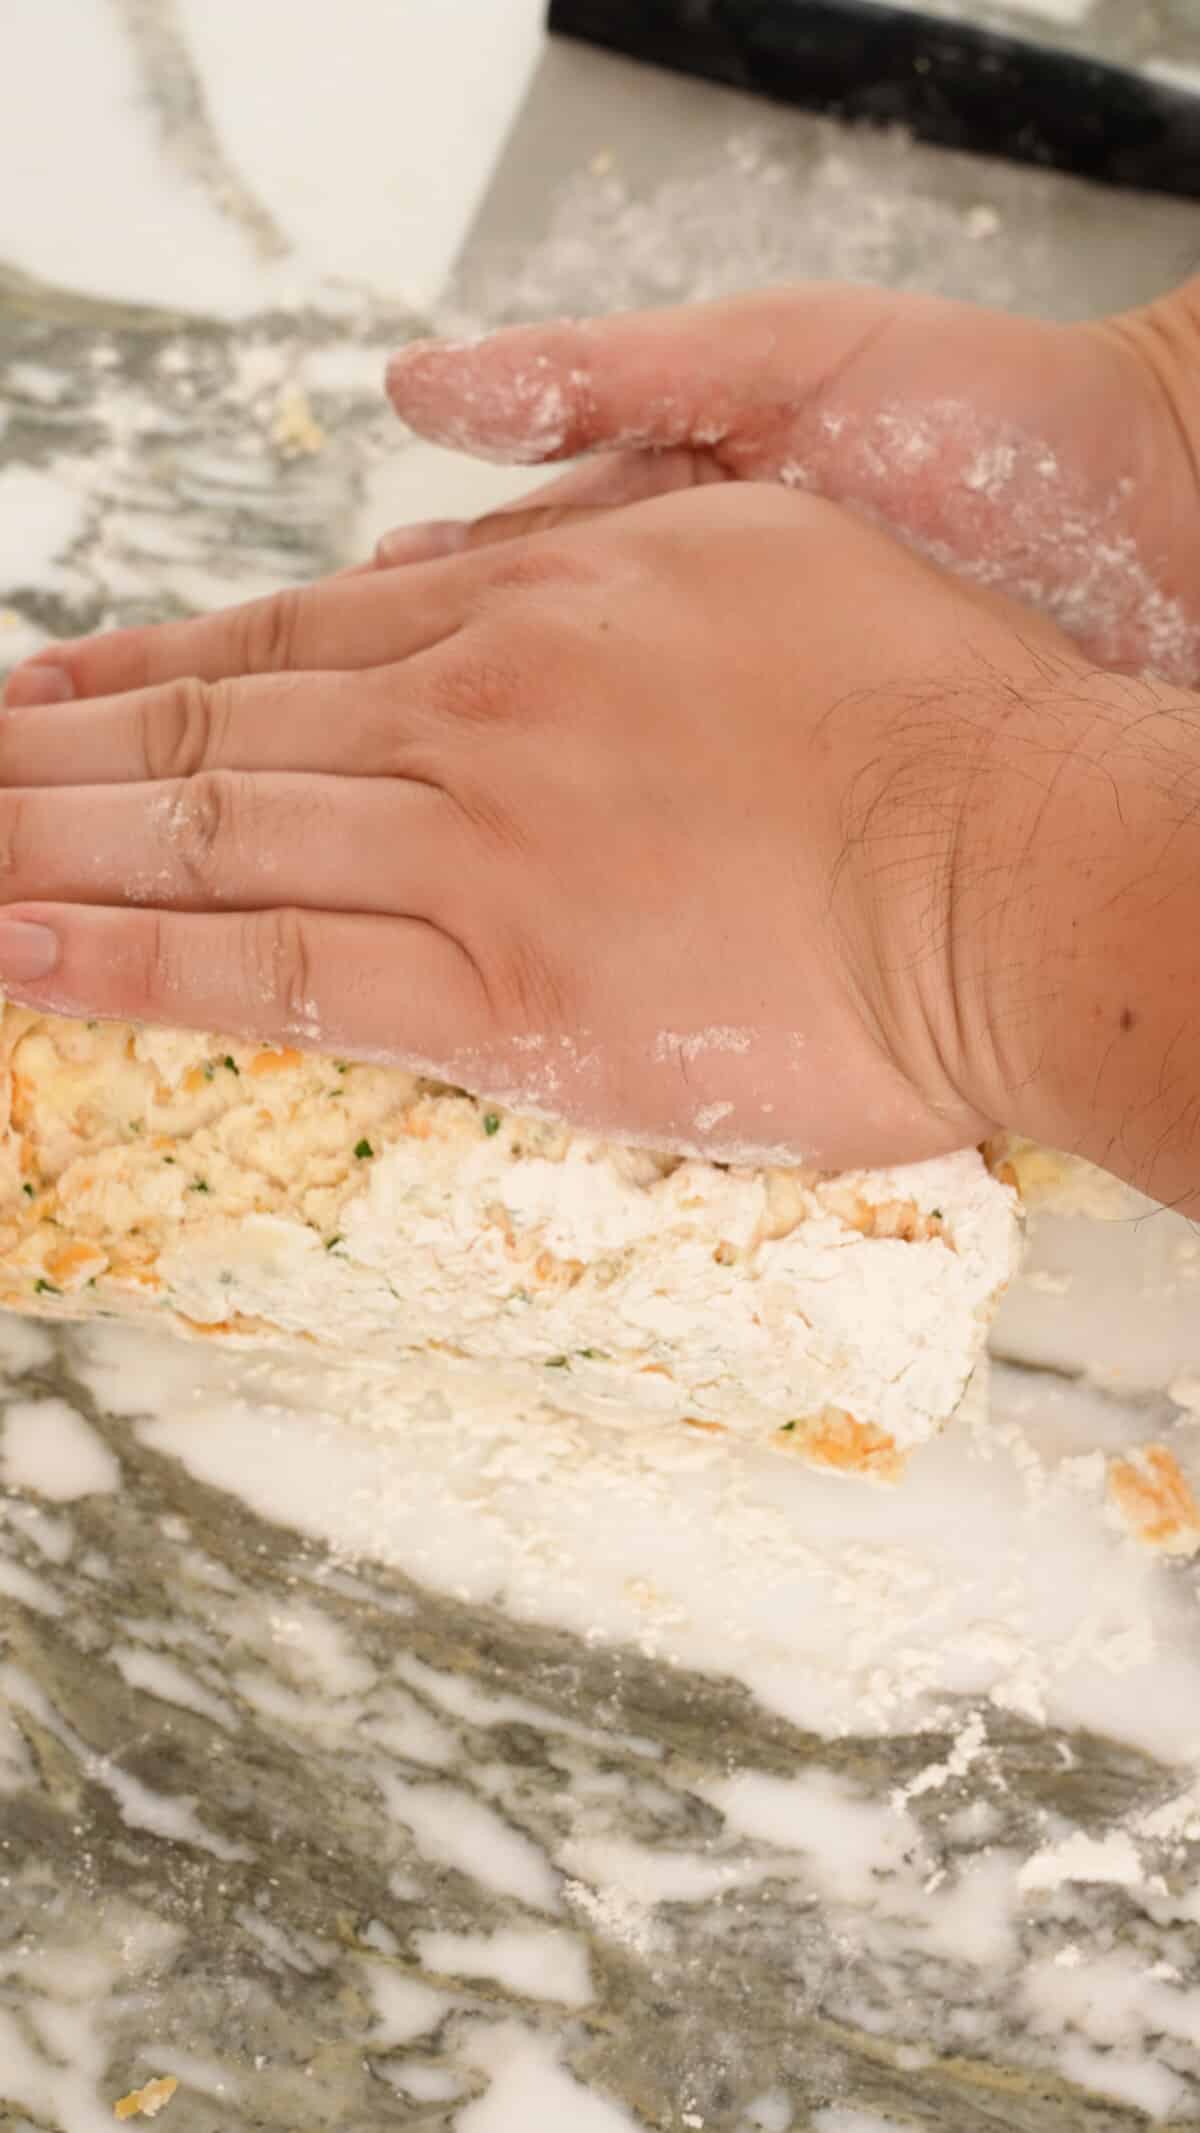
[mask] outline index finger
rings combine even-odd
[[[294,588],[206,616],[152,626],[119,630],[45,648],[11,675],[3,698],[6,708],[14,709],[124,693],[183,678],[205,681],[291,671],[354,671],[391,663],[441,642],[461,626],[488,573],[485,561],[466,555],[389,578],[369,569]]]

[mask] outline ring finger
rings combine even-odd
[[[466,819],[442,791],[413,781],[217,771],[162,783],[0,793],[0,847],[6,903],[30,900],[114,906],[131,903],[181,911],[254,910],[280,906],[428,918],[437,914],[472,863]]]

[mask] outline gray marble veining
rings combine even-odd
[[[78,525],[49,570],[34,550],[26,576],[18,562],[3,590],[8,609],[47,634],[75,634],[99,625],[164,619],[193,610],[210,591],[213,605],[282,583],[306,581],[341,562],[357,494],[364,440],[381,429],[378,386],[386,351],[407,323],[384,313],[366,320],[274,316],[240,327],[67,297],[0,270],[0,294],[8,313],[0,324],[0,379],[6,419],[0,439],[0,477],[24,470],[78,509]],[[331,348],[342,364],[355,347],[362,352],[358,391],[314,392],[296,405],[314,430],[286,428],[295,382]],[[336,430],[337,450],[325,449],[322,417]]]
[[[189,2090],[171,2112],[180,2133],[217,2133],[231,2121],[273,2127],[454,2125],[464,2100],[487,2094],[490,2032],[549,2038],[565,2072],[648,2127],[749,2127],[756,2098],[785,2097],[796,2126],[830,2103],[959,2133],[1132,2129],[1142,2117],[1053,2072],[1019,2010],[1023,1969],[1070,1946],[1131,1948],[1187,1977],[1200,1962],[1200,1922],[1165,1924],[1145,1891],[1063,1889],[988,1973],[922,1943],[919,1920],[891,1913],[887,1885],[905,1878],[900,1858],[880,1860],[874,1894],[831,1908],[795,1853],[736,1832],[705,1792],[734,1772],[785,1781],[818,1772],[852,1805],[886,1798],[951,1750],[963,1711],[944,1734],[823,1741],[770,1717],[734,1682],[662,1667],[446,1599],[363,1563],[351,1567],[189,1476],[96,1406],[67,1343],[10,1387],[13,1399],[64,1402],[110,1451],[120,1484],[56,1510],[0,1501],[0,1570],[16,1565],[28,1580],[23,1603],[8,1610],[1,1681],[19,1779],[0,1811],[0,2035],[39,2040],[47,1979],[125,1935],[140,1958],[99,1997],[107,2091],[114,2095],[205,2042],[213,2095]],[[1052,1818],[1097,1836],[1173,1795],[1173,1773],[1119,1742],[1006,1720],[992,1724],[986,1777],[966,1772],[912,1804],[921,1875],[955,1881],[984,1848],[1028,1851]],[[1196,1880],[1200,1843],[1158,1846],[1166,1904]],[[1164,2046],[1165,2060],[1200,2114],[1200,2037]],[[611,1851],[642,1864],[617,1898],[597,1883],[596,1865]],[[418,2105],[405,2078],[413,2069],[447,2096]]]
[[[213,119],[203,79],[193,59],[186,30],[175,0],[117,0],[117,13],[143,74],[146,95],[159,123],[162,155],[207,191],[218,208],[239,223],[250,238],[257,256],[265,263],[286,257],[289,241],[271,213],[242,176]]]

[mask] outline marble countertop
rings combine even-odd
[[[772,1454],[525,1418],[401,1410],[384,1377],[118,1332],[0,1324],[0,2121],[5,2133],[100,2133],[119,2098],[169,2076],[166,2133],[634,2133],[1116,2132],[1200,2125],[1200,1585],[1195,1564],[1160,1562],[1110,1519],[1105,1457],[1153,1438],[1200,1479],[1196,1408],[1165,1397],[1120,1398],[1113,1316],[1141,1319],[1136,1226],[1125,1258],[1106,1260],[1104,1391],[1010,1338],[990,1390],[891,1490],[838,1483]],[[1060,313],[1148,295],[1197,263],[1196,211],[905,148],[658,78],[652,91],[620,61],[540,48],[537,5],[481,0],[422,10],[368,0],[8,0],[0,184],[0,667],[55,633],[207,606],[336,567],[396,517],[480,507],[519,484],[398,437],[379,397],[387,349],[424,326],[672,297],[797,273],[856,273]],[[1183,6],[1013,0],[989,13],[1184,73],[1200,62],[1200,36]],[[1192,1259],[1180,1260],[1176,1323],[1190,1324]],[[27,85],[55,81],[53,124]]]

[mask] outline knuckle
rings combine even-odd
[[[509,553],[499,548],[489,584],[494,593],[538,593],[549,590],[559,595],[565,587],[579,588],[594,582],[598,574],[597,565],[571,548],[560,538],[544,533],[533,543],[515,545]]]
[[[501,941],[492,943],[487,960],[489,994],[501,1023],[537,1033],[549,1033],[570,1027],[573,1005],[571,979],[542,937],[522,926],[516,926]]]
[[[458,725],[491,727],[512,722],[530,693],[525,664],[509,650],[488,644],[465,651],[448,663],[430,682],[431,707],[436,718]]]
[[[302,594],[298,588],[285,588],[267,597],[251,602],[239,611],[237,625],[237,666],[242,673],[265,674],[287,671],[294,665],[303,608]]]
[[[185,890],[211,901],[220,898],[224,888],[224,872],[237,842],[243,780],[233,772],[204,770],[180,783],[169,805],[166,827],[171,863]]]
[[[29,842],[28,834],[28,802],[25,794],[16,790],[4,792],[0,808],[0,879],[8,880],[19,879],[24,871],[24,864]]]
[[[486,779],[474,774],[474,766],[466,777],[458,777],[445,790],[460,819],[474,836],[482,839],[501,857],[524,859],[531,857],[535,849],[535,837],[524,811],[493,777]]]
[[[195,677],[185,677],[172,684],[162,700],[142,713],[142,750],[147,778],[157,781],[193,778],[219,757],[230,714],[228,683],[208,683]]]
[[[241,983],[243,995],[255,1009],[263,1009],[275,1031],[294,1035],[312,1031],[316,1017],[311,978],[310,919],[299,910],[283,907],[245,915],[241,931]]]

